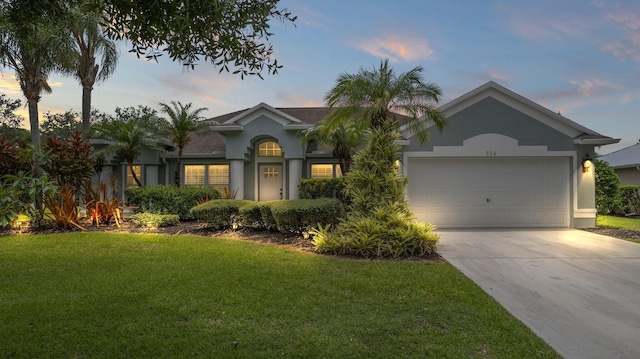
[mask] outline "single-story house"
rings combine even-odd
[[[441,133],[432,128],[429,143],[422,144],[409,132],[402,128],[400,171],[409,178],[407,198],[418,219],[436,224],[440,227],[594,227],[596,217],[594,172],[589,159],[594,158],[594,147],[619,142],[586,128],[491,81],[438,108],[448,117],[448,127]],[[331,152],[312,143],[306,145],[301,142],[298,133],[323,119],[329,112],[329,108],[273,108],[263,102],[253,107],[211,119],[213,132],[205,136],[192,136],[192,142],[185,148],[181,171],[183,184],[224,187],[236,193],[236,197],[254,200],[298,199],[297,187],[300,179],[308,177],[331,177],[341,175],[338,161],[332,157]],[[135,168],[146,185],[173,183],[177,152],[146,152],[137,160]],[[128,187],[133,183],[124,163],[116,160],[112,169]]]
[[[599,159],[608,163],[613,168],[619,179],[621,185],[640,185],[640,143],[636,144],[602,156]]]

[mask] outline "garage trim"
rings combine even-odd
[[[586,211],[578,209],[578,197],[577,188],[578,188],[576,168],[578,168],[577,151],[549,151],[547,146],[519,146],[518,140],[500,134],[488,133],[472,137],[463,141],[463,146],[434,146],[432,151],[408,151],[403,153],[403,161],[402,172],[407,177],[409,170],[409,159],[430,158],[453,158],[484,159],[540,157],[556,157],[569,158],[571,168],[569,168],[570,187],[569,192],[570,197],[569,208],[569,227],[573,226],[574,218],[588,218],[593,215],[591,210]]]

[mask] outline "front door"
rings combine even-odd
[[[280,164],[263,164],[259,166],[259,200],[261,201],[282,199],[283,188],[282,165]]]

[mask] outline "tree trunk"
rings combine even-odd
[[[134,180],[139,187],[143,187],[143,186],[133,169],[133,161],[128,162],[128,166]],[[125,185],[126,187],[126,184]]]
[[[180,177],[181,169],[181,164],[183,152],[183,147],[179,147],[178,154],[177,164],[177,168],[175,174],[174,180],[176,187],[180,188],[181,182],[181,175]]]
[[[41,144],[40,136],[38,106],[38,98],[28,98],[29,117],[30,123],[30,127],[31,141],[34,148],[39,148]]]
[[[90,125],[91,103],[92,87],[83,87],[82,102],[82,130],[83,134],[87,135],[89,133]]]

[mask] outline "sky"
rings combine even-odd
[[[640,138],[640,1],[590,0],[404,0],[390,1],[368,0],[281,0],[278,7],[286,8],[298,17],[295,25],[272,20],[272,43],[279,64],[284,65],[277,75],[264,75],[264,80],[221,72],[210,63],[201,63],[188,72],[165,55],[156,62],[136,58],[127,43],[121,43],[120,61],[115,74],[106,81],[94,86],[92,106],[103,112],[113,113],[115,108],[142,105],[158,109],[160,102],[178,101],[193,104],[194,108],[206,107],[205,116],[212,117],[252,107],[263,102],[275,107],[324,106],[324,97],[341,73],[356,73],[361,67],[374,68],[387,58],[398,74],[422,66],[424,79],[440,86],[443,91],[442,105],[492,80],[541,105],[601,134],[621,139],[620,144],[601,147],[597,152],[603,154],[635,144]],[[82,89],[74,78],[52,75],[49,81],[54,93],[43,96],[39,104],[41,113],[49,112],[80,111]],[[12,98],[22,98],[12,70],[4,68],[0,74],[0,92]]]

